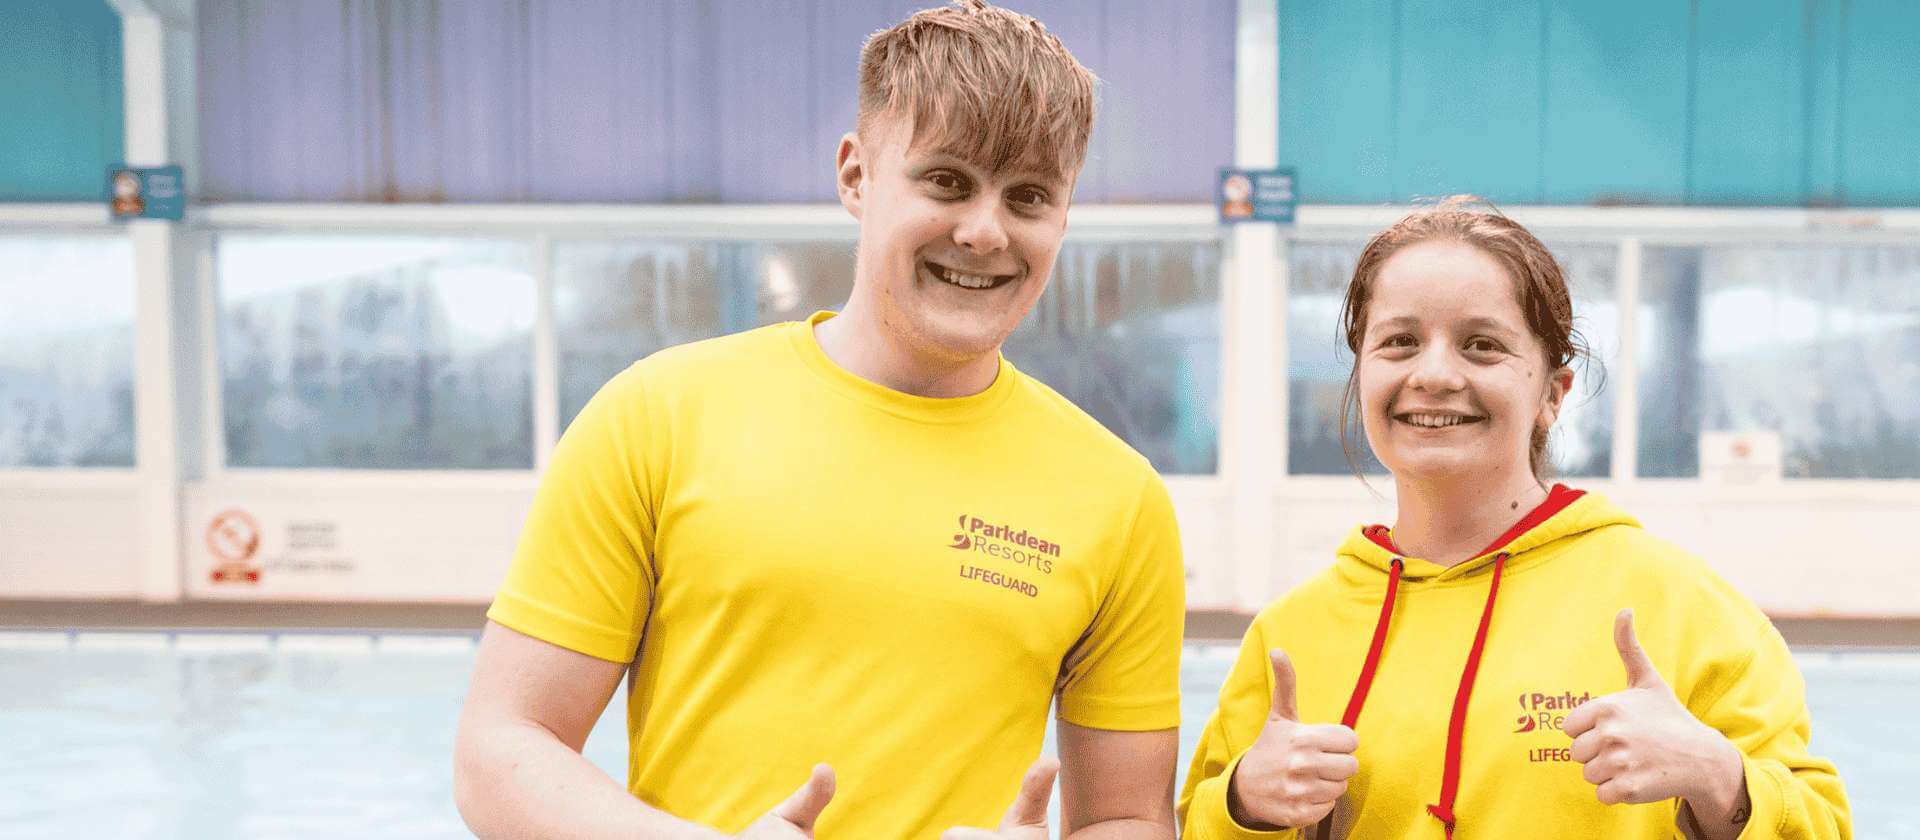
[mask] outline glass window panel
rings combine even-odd
[[[560,368],[560,420],[563,429],[605,382],[637,360],[666,347],[783,321],[801,320],[818,310],[840,308],[849,293],[854,272],[853,243],[827,242],[768,243],[692,241],[654,242],[637,241],[593,242],[556,242],[553,257]]]
[[[228,235],[218,240],[224,421],[228,465],[238,467],[421,469],[531,468],[531,337],[536,303],[530,249],[525,243],[436,237]]]
[[[1353,468],[1341,446],[1339,426],[1344,388],[1354,360],[1337,328],[1346,291],[1364,241],[1295,242],[1290,245],[1287,325],[1289,370],[1289,473],[1299,475],[1351,474]],[[1603,387],[1605,367],[1618,355],[1618,324],[1616,299],[1617,249],[1612,244],[1548,243],[1566,276],[1574,306],[1576,328],[1586,339],[1600,365],[1575,368],[1575,386],[1554,428],[1549,450],[1555,476],[1598,477],[1610,474],[1614,397]],[[1383,475],[1387,472],[1374,456],[1358,423],[1349,430],[1353,461],[1365,475]]]
[[[1006,343],[1004,353],[1016,366],[1060,392],[1148,458],[1158,471],[1168,474],[1209,474],[1217,472],[1220,376],[1220,255],[1216,243],[1068,243],[1061,248],[1048,291]]]
[[[1352,367],[1352,357],[1339,333],[1338,323],[1345,292],[1364,242],[1295,242],[1288,249],[1288,290],[1286,324],[1288,371],[1288,472],[1295,475],[1346,475],[1357,465],[1363,474],[1383,476],[1387,472],[1374,456],[1357,421],[1348,433],[1352,448],[1352,465],[1342,447],[1340,429],[1344,388]]]
[[[0,467],[129,467],[134,465],[134,314],[136,306],[132,249],[125,235],[0,235],[0,313],[4,313],[5,328],[0,330]]]
[[[563,429],[605,382],[638,359],[660,349],[720,334],[724,300],[716,278],[719,253],[715,243],[592,242],[555,242],[552,251],[556,333],[559,359],[560,425]]]
[[[1654,477],[1697,476],[1699,435],[1704,431],[1775,431],[1782,436],[1784,475],[1794,478],[1920,478],[1920,335],[1920,248],[1822,245],[1719,245],[1647,248],[1642,310],[1639,474]]]
[[[1062,249],[1048,293],[1007,344],[1004,352],[1018,367],[1056,388],[1142,452],[1163,472],[1208,474],[1216,470],[1219,378],[1218,247],[1209,243],[1067,243]],[[605,381],[636,360],[664,347],[776,322],[803,319],[816,310],[840,308],[851,291],[855,250],[852,242],[749,243],[745,242],[580,242],[555,244],[556,309],[562,362],[562,421],[569,421]]]
[[[1593,358],[1592,363],[1574,365],[1574,384],[1551,431],[1549,449],[1554,475],[1568,477],[1606,477],[1611,475],[1615,393],[1606,386],[1606,373],[1614,368],[1619,348],[1619,313],[1617,297],[1618,246],[1612,243],[1598,244],[1546,243],[1560,265],[1567,281],[1574,309],[1574,328],[1586,341]]]

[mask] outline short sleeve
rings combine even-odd
[[[647,447],[655,445],[639,366],[619,374],[598,392],[566,430],[540,483],[507,574],[487,617],[509,628],[562,647],[612,662],[630,662],[637,651],[657,580],[651,563],[656,504],[650,499]]]
[[[1172,503],[1159,476],[1148,473],[1115,573],[1087,634],[1066,661],[1059,707],[1060,719],[1085,727],[1131,732],[1175,728],[1180,722],[1178,679],[1180,651],[1185,615],[1185,571]]]

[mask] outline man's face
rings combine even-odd
[[[1063,177],[1013,163],[994,173],[940,148],[941,141],[931,136],[910,147],[913,127],[908,119],[885,116],[873,120],[865,132],[843,138],[839,156],[839,188],[843,205],[861,222],[856,282],[853,295],[872,311],[889,334],[923,356],[956,364],[996,352],[1044,292],[1063,236],[1072,184]]]

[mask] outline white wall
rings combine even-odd
[[[532,474],[473,477],[328,476],[316,479],[240,478],[185,487],[182,564],[187,599],[487,602],[505,568],[532,493]],[[1779,616],[1920,616],[1907,579],[1915,553],[1896,539],[1904,523],[1920,522],[1920,489],[1911,486],[1818,482],[1772,489],[1720,488],[1708,493],[1693,482],[1662,481],[1633,484],[1578,482],[1624,506],[1654,533],[1700,555],[1762,607]],[[1325,477],[1278,482],[1257,531],[1263,539],[1246,566],[1235,565],[1230,522],[1235,507],[1219,479],[1171,479],[1190,571],[1189,602],[1196,608],[1255,609],[1329,562],[1334,548],[1356,524],[1392,521],[1391,483],[1375,480],[1372,486],[1388,498],[1375,499],[1355,478]],[[143,593],[138,557],[138,494],[127,480],[36,482],[32,487],[12,474],[0,488],[0,598],[137,598]],[[258,582],[215,583],[209,575],[217,563],[206,536],[215,515],[238,508],[259,522]],[[305,533],[305,547],[288,544],[293,530]]]
[[[1570,481],[1573,486],[1603,495],[1641,521],[1648,531],[1697,555],[1772,615],[1799,617],[1920,617],[1920,607],[1905,576],[1920,552],[1899,539],[1900,523],[1920,522],[1920,482],[1798,482],[1771,487],[1708,487],[1696,481]],[[1379,499],[1352,477],[1291,478],[1276,488],[1271,505],[1270,557],[1263,569],[1228,569],[1192,560],[1210,572],[1192,585],[1191,602],[1251,611],[1329,563],[1335,548],[1357,524],[1393,522],[1391,480],[1370,479]],[[1234,591],[1234,579],[1258,579],[1265,586],[1253,591]]]
[[[109,470],[94,474],[47,474],[31,471],[0,471],[0,598],[85,598],[126,599],[139,597],[142,584],[140,564],[140,489],[130,470]]]
[[[534,480],[529,472],[489,476],[416,477],[330,474],[318,477],[242,476],[191,485],[185,491],[185,583],[188,597],[217,600],[488,602],[502,577],[532,497]],[[215,549],[223,545],[220,535],[209,535],[216,523],[236,513],[257,528],[258,546],[237,566],[259,572],[258,579],[215,580],[212,573],[224,565]]]

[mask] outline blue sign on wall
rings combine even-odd
[[[1293,168],[1250,170],[1222,168],[1216,193],[1221,223],[1260,222],[1293,224],[1297,204],[1296,173]]]
[[[109,170],[108,185],[108,201],[111,217],[117,221],[133,219],[154,219],[178,221],[183,218],[186,201],[183,169],[179,164],[161,167],[145,168],[114,167]]]

